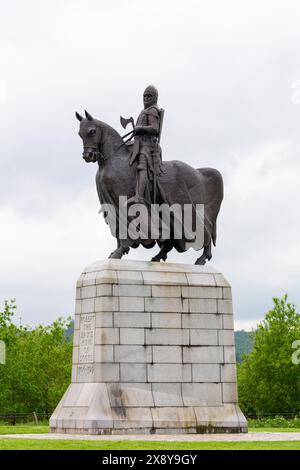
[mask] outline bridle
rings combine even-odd
[[[123,136],[122,137],[123,139],[129,136],[130,134],[130,137],[120,144],[110,155],[106,156],[105,156],[101,153],[99,149],[100,149],[102,144],[101,139],[98,145],[98,149],[97,147],[90,147],[83,146],[84,151],[83,154],[86,152],[86,153],[90,153],[92,152],[95,156],[95,154],[99,157],[94,160],[94,162],[101,160],[104,161],[113,156],[114,156],[117,151],[124,145],[133,138],[134,134],[134,129]]]

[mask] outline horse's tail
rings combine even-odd
[[[216,226],[216,222],[215,220],[212,230],[212,234],[211,234],[214,247],[215,245],[216,247],[217,231]]]

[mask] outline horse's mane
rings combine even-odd
[[[94,119],[95,123],[99,126],[105,131],[106,131],[112,135],[113,137],[117,137],[117,138],[122,140],[122,138],[120,134],[112,127],[106,123],[97,119]]]

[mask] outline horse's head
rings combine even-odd
[[[79,135],[82,139],[83,143],[83,151],[82,158],[87,162],[97,162],[101,155],[100,151],[101,135],[101,129],[98,122],[86,111],[85,112],[86,119],[76,112],[76,116],[80,123]]]

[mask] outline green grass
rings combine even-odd
[[[184,451],[193,450],[300,450],[300,441],[256,442],[172,442],[130,441],[71,441],[61,440],[57,441],[45,440],[21,439],[6,439],[4,438],[0,440],[0,450],[186,450]]]
[[[50,433],[48,424],[37,425],[31,424],[29,425],[25,424],[20,425],[0,425],[0,435],[7,434],[39,434]],[[280,427],[276,428],[270,427],[260,427],[262,428],[251,427],[248,432],[300,432],[300,428],[292,428]]]
[[[0,450],[62,450],[161,450],[253,450],[300,450],[300,441],[277,441],[261,442],[257,441],[253,442],[182,442],[152,441],[108,441],[54,440],[46,440],[2,438],[0,441]],[[14,425],[0,425],[0,434],[41,434],[49,432],[49,426],[45,423],[37,425],[31,424]],[[263,428],[249,428],[253,432],[300,432],[300,429],[292,428]]]
[[[49,431],[49,427],[47,424],[43,425],[31,425],[23,424],[21,425],[0,425],[0,435],[7,434],[37,434],[48,433]]]
[[[40,434],[49,433],[49,428],[48,424],[44,423],[44,424],[35,425],[35,424],[9,425],[0,425],[0,435],[7,434]],[[300,428],[292,428],[280,427],[276,428],[270,427],[263,427],[259,428],[253,427],[248,429],[251,432],[300,432]]]
[[[285,428],[287,427],[282,428],[278,427],[279,428],[267,427],[257,428],[253,427],[255,428],[249,428],[249,432],[274,432],[272,433],[284,432],[299,433],[300,431],[300,429],[298,428]]]

